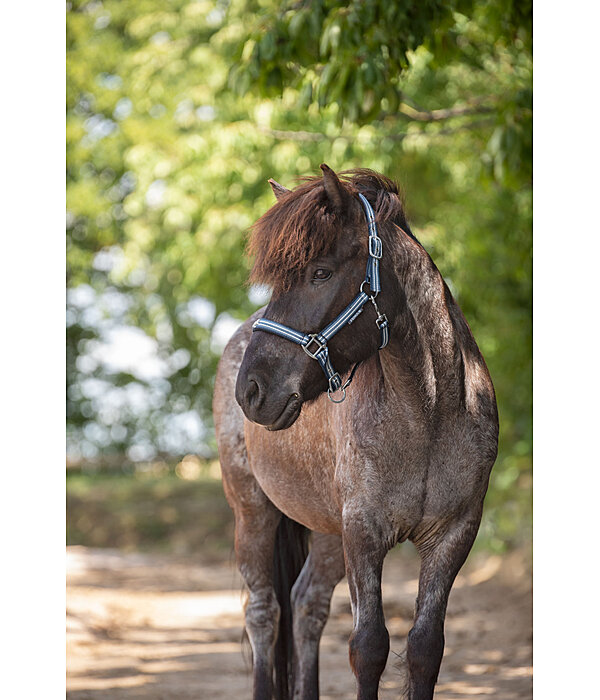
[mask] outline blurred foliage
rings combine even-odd
[[[99,471],[92,473],[70,469],[67,473],[67,544],[114,548],[126,550],[161,550],[179,554],[202,554],[204,558],[226,559],[233,551],[233,516],[224,496],[218,468],[212,470],[207,463],[201,471],[191,476],[183,474],[171,463],[155,463],[143,469],[132,468],[125,471]]]
[[[262,302],[259,291],[245,287],[248,265],[243,253],[246,230],[274,201],[266,181],[270,176],[289,187],[324,161],[334,168],[371,167],[401,182],[412,227],[432,256],[461,305],[489,366],[497,390],[501,424],[500,452],[487,502],[490,542],[521,540],[530,512],[531,476],[532,33],[530,3],[510,0],[385,3],[379,0],[346,3],[318,0],[284,3],[271,1],[95,0],[68,2],[67,90],[68,446],[74,460],[124,453],[133,461],[194,452],[208,456],[214,453],[210,405],[215,368],[226,334]]]
[[[485,63],[490,56],[490,38],[511,44],[517,39],[523,44],[531,40],[531,3],[506,1],[487,2],[430,0],[418,2],[389,2],[385,0],[357,0],[346,2],[327,0],[288,3],[233,0],[230,9],[234,37],[237,28],[243,38],[232,41],[234,63],[229,72],[229,86],[239,94],[257,91],[265,97],[278,96],[289,87],[298,90],[298,107],[338,105],[337,121],[342,124],[344,119],[360,124],[402,113],[415,117],[409,102],[402,105],[403,100],[416,95],[405,83],[411,75],[413,63],[412,56],[417,49],[430,50],[434,60],[432,67],[444,69],[457,61],[476,71],[490,72]],[[426,84],[419,97],[431,97],[436,108],[456,105],[458,94],[443,96]],[[502,96],[490,90],[479,94],[493,103]],[[431,74],[431,78],[446,82],[449,76]],[[472,89],[463,96],[473,97],[476,93]]]

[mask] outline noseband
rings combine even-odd
[[[359,363],[355,364],[349,377],[343,385],[340,375],[332,368],[327,342],[343,327],[352,323],[362,311],[367,301],[371,301],[377,313],[376,323],[381,335],[380,350],[387,345],[389,338],[389,325],[387,317],[380,312],[375,300],[381,289],[379,270],[379,261],[382,256],[382,242],[378,235],[373,209],[366,198],[360,192],[359,196],[367,220],[369,237],[368,256],[365,278],[361,284],[359,293],[351,303],[330,323],[319,333],[305,334],[280,323],[263,318],[254,322],[253,331],[259,330],[275,334],[299,345],[309,357],[318,361],[328,380],[328,397],[335,403],[342,403],[346,397],[346,389],[351,382]],[[331,396],[338,390],[342,390],[342,398],[337,400]],[[371,295],[362,290],[365,284],[369,284]]]

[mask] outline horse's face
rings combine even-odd
[[[357,295],[365,274],[367,227],[358,199],[352,197],[344,200],[345,212],[343,220],[343,230],[333,250],[308,262],[295,276],[289,288],[275,291],[263,317],[305,333],[318,333],[339,314]],[[272,430],[287,429],[298,419],[303,402],[313,400],[328,389],[328,382],[318,362],[308,356],[299,345],[271,333],[257,331],[252,334],[237,377],[236,398],[247,418]],[[333,367],[342,375],[350,369],[352,365],[376,352],[379,345],[379,334],[374,322],[375,316],[373,308],[369,304],[352,324],[343,328],[327,343]]]

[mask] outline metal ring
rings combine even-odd
[[[377,291],[372,291],[371,289],[371,296],[368,298],[375,304],[374,300],[377,296],[379,292]],[[366,294],[366,292],[364,292],[363,287],[366,284],[370,284],[367,280],[363,280],[363,281],[360,286],[359,291]]]
[[[346,392],[345,387],[340,387],[339,391],[343,391],[343,395],[341,399],[339,400],[332,398],[331,391],[330,389],[327,390],[328,398],[334,403],[338,404],[343,402],[346,398]]]

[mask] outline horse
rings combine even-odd
[[[395,544],[410,540],[420,554],[420,573],[413,625],[407,637],[405,694],[412,700],[432,699],[444,650],[444,623],[449,591],[472,546],[479,527],[490,472],[497,455],[498,419],[494,389],[488,370],[463,314],[430,256],[410,230],[396,183],[367,168],[338,173],[323,163],[320,176],[307,177],[291,191],[270,179],[276,202],[251,228],[247,251],[255,259],[249,281],[271,287],[271,301],[240,326],[224,350],[216,375],[213,408],[224,490],[235,517],[235,548],[237,563],[248,592],[244,621],[253,654],[253,700],[313,700],[319,697],[319,641],[328,616],[334,586],[347,575],[354,624],[349,639],[349,661],[356,680],[358,700],[375,700],[390,648],[382,604],[381,577],[384,557]]]

